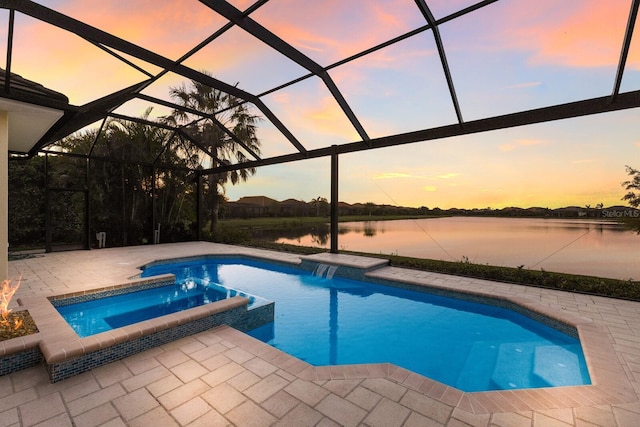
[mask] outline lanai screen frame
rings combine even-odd
[[[256,168],[321,157],[331,157],[331,252],[337,252],[338,159],[341,154],[427,141],[627,109],[640,107],[640,90],[620,93],[620,89],[640,4],[640,0],[632,0],[611,92],[605,96],[490,117],[466,122],[456,94],[456,86],[449,69],[446,50],[440,36],[439,26],[486,7],[501,0],[484,0],[436,20],[428,5],[428,0],[415,0],[416,12],[421,14],[427,24],[324,67],[253,19],[250,15],[270,0],[258,0],[243,12],[225,0],[200,0],[200,2],[227,20],[226,24],[175,61],[30,0],[0,0],[0,9],[9,10],[7,50],[4,87],[0,91],[0,96],[16,100],[30,102],[11,90],[11,67],[15,14],[20,13],[71,33],[86,40],[135,69],[147,75],[148,79],[81,106],[68,106],[63,117],[33,148],[27,155],[34,156],[61,139],[94,123],[113,118],[155,126],[167,126],[156,122],[114,113],[117,108],[127,102],[136,99],[183,111],[202,117],[211,117],[205,113],[188,109],[167,101],[142,94],[143,90],[170,72],[225,92],[255,106],[289,142],[294,149],[293,153],[262,158],[245,146],[250,161],[196,171],[199,181],[206,175],[248,168]],[[370,138],[360,120],[329,75],[328,71],[424,32],[431,32],[437,49],[440,63],[457,121],[451,124],[376,138]],[[309,73],[257,95],[183,65],[186,60],[233,27],[238,27],[301,67]],[[321,80],[359,136],[358,141],[308,150],[266,105],[261,98],[312,77],[317,77]],[[154,75],[139,67],[118,52],[160,68],[160,72]],[[171,129],[179,138],[184,138],[205,152],[204,146],[189,136],[180,127]],[[241,142],[232,132],[219,123],[224,132],[236,141]],[[93,158],[91,150],[85,158]],[[214,165],[217,160],[209,153]],[[45,107],[47,101],[39,101]]]

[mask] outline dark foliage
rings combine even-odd
[[[45,231],[45,223],[44,158],[38,157],[28,160],[21,159],[9,162],[9,200],[8,205],[9,229],[8,233],[10,248],[17,246],[40,247],[44,245]]]

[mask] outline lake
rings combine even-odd
[[[494,218],[488,217],[445,217],[428,219],[381,221],[351,222],[339,223],[338,249],[379,254],[390,254],[420,258],[454,261],[468,260],[473,263],[512,267],[524,266],[529,269],[552,271],[612,278],[640,280],[640,235],[625,229],[615,221],[599,219]],[[276,241],[283,243],[329,248],[330,243],[328,237],[310,233],[299,237],[280,238]]]

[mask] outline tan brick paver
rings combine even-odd
[[[40,423],[50,418],[58,416],[62,414],[66,414],[64,403],[61,397],[58,393],[54,393],[33,401],[32,401],[19,407],[23,427],[24,426],[32,426]]]
[[[329,394],[326,398],[321,401],[316,407],[317,410],[341,425],[346,426],[357,426],[364,418],[367,414],[367,412],[347,400],[333,394]]]

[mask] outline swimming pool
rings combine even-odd
[[[250,331],[250,335],[314,365],[326,365],[364,363],[392,363],[464,391],[480,391],[591,384],[579,339],[508,309],[407,289],[335,277],[329,280],[299,269],[243,258],[206,258],[151,265],[143,270],[142,277],[168,273],[175,274],[177,283],[192,281],[205,286],[214,283],[275,301],[275,322]]]

